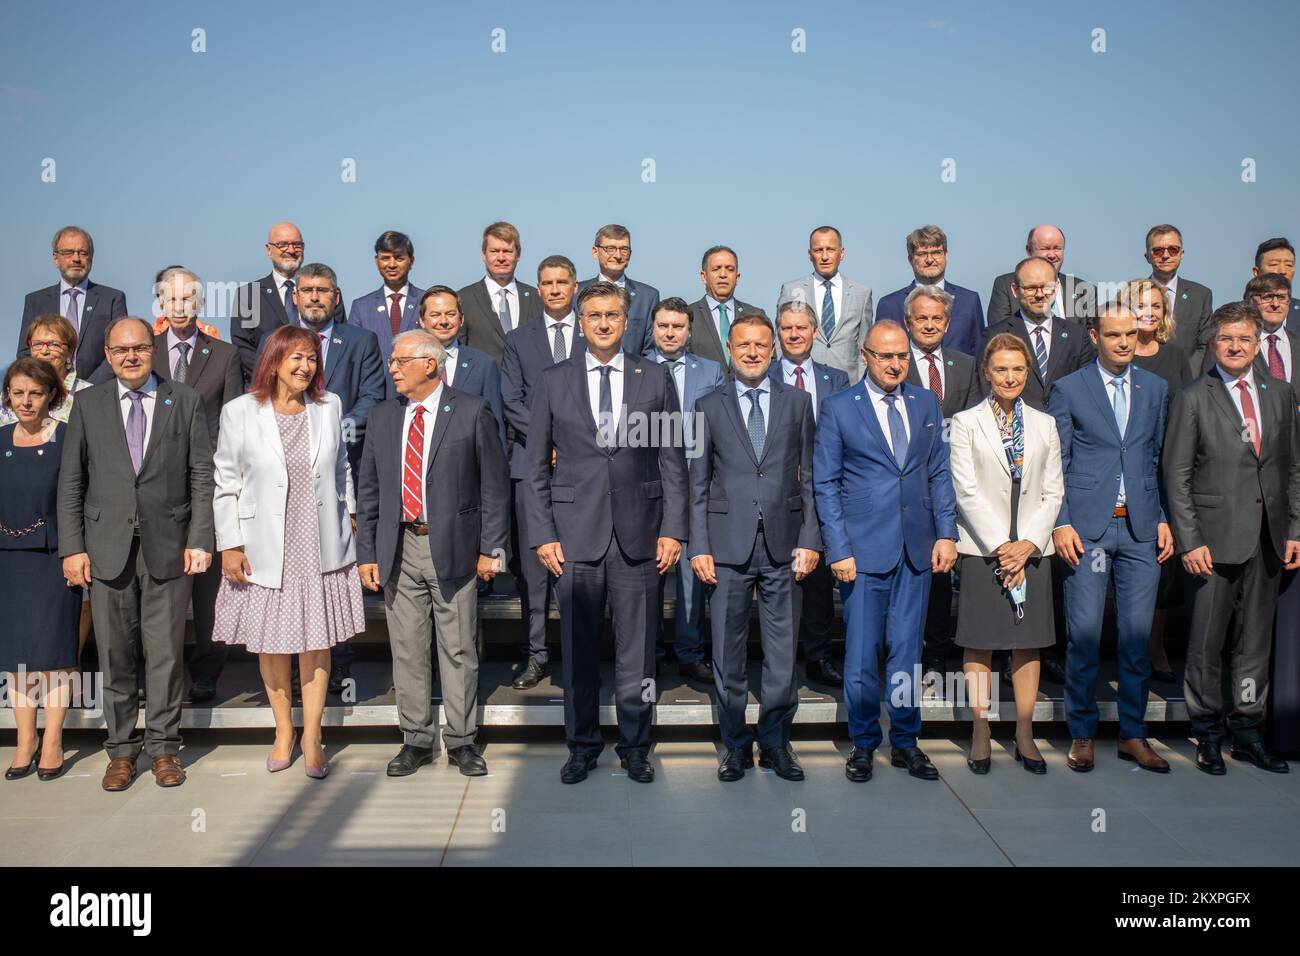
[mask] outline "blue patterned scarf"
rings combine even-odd
[[[1020,480],[1022,472],[1024,452],[1023,399],[1017,398],[1010,416],[1006,414],[994,396],[990,395],[988,399],[995,416],[1013,480]]]

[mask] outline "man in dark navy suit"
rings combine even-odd
[[[905,304],[909,294],[920,286],[937,287],[952,297],[948,327],[942,342],[942,346],[972,356],[979,352],[984,330],[984,313],[979,293],[945,280],[948,255],[948,240],[943,230],[938,225],[926,225],[910,233],[906,239],[907,258],[914,274],[914,280],[910,285],[884,296],[877,305],[876,320],[887,319],[903,324],[906,316]]]
[[[57,314],[67,319],[77,333],[75,368],[79,379],[96,384],[114,378],[112,369],[105,357],[105,330],[110,322],[127,314],[125,296],[121,291],[89,281],[94,255],[94,244],[90,234],[78,226],[65,226],[55,233],[52,242],[53,262],[61,277],[58,284],[29,293],[25,299],[18,340],[17,357],[30,355],[28,328],[36,316]]]
[[[691,467],[691,532],[688,550],[696,577],[714,588],[710,601],[719,721],[725,750],[717,774],[724,783],[739,780],[752,765],[755,734],[746,724],[748,693],[746,646],[754,591],[758,591],[763,660],[757,736],[761,766],[788,780],[803,780],[804,774],[790,743],[790,731],[798,706],[794,588],[818,564],[821,548],[812,488],[813,411],[809,392],[787,385],[767,374],[774,350],[774,331],[765,316],[748,314],[731,323],[727,342],[735,380],[698,400],[697,442],[700,455]]]
[[[423,293],[417,306],[420,326],[434,335],[447,354],[438,372],[442,383],[461,392],[481,397],[486,401],[498,424],[498,430],[504,452],[507,447],[500,372],[492,357],[459,342],[458,336],[464,318],[456,292],[446,285],[436,285]]]
[[[409,275],[415,263],[413,243],[405,233],[389,230],[380,235],[375,244],[375,264],[383,283],[380,288],[354,300],[348,312],[348,323],[374,332],[379,344],[381,360],[385,367],[386,398],[395,399],[397,394],[392,376],[387,367],[394,337],[401,332],[419,328],[419,306],[424,290],[409,283]]]
[[[625,276],[632,254],[631,234],[624,225],[606,224],[597,231],[593,244],[592,255],[599,267],[597,275],[581,281],[578,286],[579,293],[589,285],[598,281],[610,282],[625,289],[629,297],[628,327],[623,342],[623,348],[626,353],[638,356],[649,353],[653,347],[652,316],[660,297],[659,291],[654,287]]]
[[[526,497],[528,545],[537,549],[539,560],[557,579],[565,680],[566,739],[571,753],[560,779],[571,784],[586,779],[604,745],[600,724],[600,639],[608,597],[615,640],[615,703],[620,734],[617,750],[630,779],[649,784],[655,775],[649,757],[656,617],[661,614],[659,577],[675,564],[688,534],[687,470],[679,433],[672,435],[681,413],[668,371],[658,364],[628,355],[620,348],[627,322],[627,292],[610,283],[594,283],[579,296],[578,311],[587,340],[587,351],[547,368],[540,377],[528,424]]]

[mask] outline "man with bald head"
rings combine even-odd
[[[297,226],[290,222],[282,222],[271,226],[264,248],[272,266],[272,272],[259,280],[240,285],[231,306],[231,342],[239,349],[242,374],[246,383],[251,379],[261,338],[283,325],[298,325],[299,317],[293,298],[297,272],[304,262],[305,244]],[[341,289],[330,317],[334,323],[343,324],[346,320]]]
[[[912,352],[905,330],[893,321],[872,325],[861,351],[867,373],[858,384],[822,399],[814,442],[813,483],[823,543],[843,600],[846,636],[844,691],[853,748],[846,765],[846,777],[860,783],[871,778],[875,748],[881,744],[879,655],[885,649],[892,765],[920,779],[937,780],[938,771],[916,744],[920,729],[920,661],[931,574],[949,571],[956,560],[956,506],[941,408],[934,392],[906,383]]]
[[[1087,325],[1096,314],[1097,302],[1096,287],[1085,279],[1062,271],[1065,257],[1065,238],[1062,230],[1055,225],[1043,224],[1030,229],[1025,248],[1027,257],[1043,259],[1051,264],[1057,273],[1058,284],[1047,313],[1054,317],[1074,320]],[[1012,286],[1016,274],[1013,272],[997,276],[990,297],[986,321],[989,328],[1015,314],[1018,305]]]

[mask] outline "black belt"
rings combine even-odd
[[[402,522],[402,527],[418,536],[427,536],[429,532],[427,523],[423,522]]]

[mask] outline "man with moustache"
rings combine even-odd
[[[1231,737],[1231,756],[1272,772],[1288,772],[1288,764],[1265,746],[1262,736],[1268,698],[1273,616],[1281,570],[1300,568],[1300,429],[1294,392],[1288,383],[1258,375],[1254,367],[1263,322],[1253,303],[1229,303],[1210,317],[1215,368],[1178,392],[1172,401],[1164,450],[1163,469],[1172,530],[1184,567],[1192,577],[1191,616],[1184,690],[1192,729],[1197,739],[1197,768],[1211,775],[1226,773],[1221,751],[1224,736]],[[1230,700],[1223,700],[1225,644],[1228,652]]]
[[[386,368],[395,335],[420,326],[419,307],[424,290],[409,283],[409,276],[415,262],[413,243],[406,234],[389,229],[380,235],[374,245],[374,261],[382,282],[381,288],[352,301],[348,314],[347,322],[375,333],[379,346],[381,360]],[[396,394],[391,372],[385,368],[386,398],[393,399]]]
[[[740,277],[737,254],[729,247],[720,245],[709,248],[702,257],[700,277],[706,291],[705,296],[691,304],[693,345],[696,354],[727,367],[728,358],[723,347],[730,325],[739,315],[752,312],[762,314],[762,310],[733,296]]]
[[[1096,314],[1097,294],[1095,285],[1080,277],[1063,272],[1065,249],[1065,238],[1062,230],[1053,224],[1037,225],[1029,232],[1025,248],[1027,258],[1040,258],[1050,263],[1056,273],[1057,284],[1045,313],[1057,319],[1069,319],[1087,325]],[[997,276],[990,297],[986,323],[990,329],[1013,316],[1021,304],[1013,286],[1017,274],[1013,272]]]
[[[980,348],[984,327],[984,314],[979,294],[949,281],[945,277],[948,255],[948,240],[943,230],[938,225],[926,225],[909,233],[906,239],[907,256],[914,275],[913,283],[882,298],[877,309],[876,320],[888,319],[904,324],[906,316],[905,306],[910,293],[922,286],[934,287],[946,292],[952,299],[948,308],[949,320],[943,343],[945,347],[973,357]]]
[[[1152,269],[1151,279],[1166,287],[1166,310],[1172,312],[1175,322],[1174,340],[1189,357],[1189,364],[1194,374],[1200,368],[1206,349],[1208,319],[1213,311],[1211,289],[1177,274],[1186,253],[1180,230],[1171,224],[1158,224],[1149,229],[1145,241],[1146,250],[1144,257]]]
[[[666,367],[671,375],[683,417],[683,433],[689,474],[696,460],[695,407],[698,399],[724,384],[724,375],[720,364],[687,351],[691,336],[691,308],[679,297],[671,297],[656,304],[651,321],[653,348],[647,357]],[[708,684],[715,682],[712,662],[704,657],[703,626],[703,586],[693,572],[690,561],[678,561],[675,576],[676,599],[675,608],[674,649],[680,674],[688,680]],[[662,614],[657,621],[656,657],[664,656]]]
[[[846,763],[846,775],[852,782],[866,782],[872,775],[874,752],[881,742],[878,659],[883,648],[886,658],[892,765],[919,779],[938,780],[938,771],[916,744],[920,729],[920,687],[914,677],[920,665],[930,574],[949,571],[956,560],[956,503],[950,475],[941,408],[934,394],[905,383],[911,354],[907,336],[900,326],[889,322],[874,324],[862,349],[867,373],[859,384],[824,399],[819,415],[813,458],[814,489],[823,542],[843,599],[846,631],[845,700],[853,749]]]
[[[268,233],[265,250],[273,271],[262,279],[239,286],[231,305],[231,341],[239,350],[243,377],[246,385],[252,377],[262,338],[282,325],[299,323],[299,313],[294,298],[297,274],[304,261],[305,244],[298,228],[292,222],[281,222],[272,226]],[[332,322],[343,324],[346,318],[340,296],[331,312]]]
[[[598,229],[593,242],[592,256],[599,266],[596,277],[582,280],[578,285],[578,293],[596,281],[610,282],[627,290],[629,298],[628,327],[623,345],[624,351],[634,355],[648,354],[653,345],[651,329],[652,315],[660,299],[658,289],[625,276],[632,254],[630,231],[620,224],[607,224]]]
[[[524,489],[529,473],[527,445],[533,396],[543,372],[553,364],[563,362],[584,352],[587,344],[572,308],[577,286],[575,265],[565,256],[555,255],[544,258],[538,268],[538,289],[543,306],[543,321],[527,323],[507,334],[501,362],[503,407],[511,432],[510,464],[512,529],[511,533],[512,567],[521,600],[521,615],[527,634],[524,663],[511,684],[516,689],[524,690],[536,687],[548,672],[549,652],[546,643],[546,627],[552,583],[535,550],[529,547],[528,514]]]
[[[827,396],[849,387],[848,374],[839,368],[818,362],[812,357],[818,335],[818,321],[814,306],[807,301],[799,299],[785,302],[778,307],[778,334],[783,358],[770,364],[769,375],[773,380],[808,394],[815,424],[820,402]],[[795,617],[799,618],[799,641],[804,651],[806,675],[810,681],[840,687],[844,677],[833,660],[831,644],[834,624],[833,579],[828,564],[821,560],[799,582]]]
[[[516,280],[515,273],[522,250],[519,230],[508,222],[500,221],[488,225],[483,232],[481,254],[486,272],[484,278],[459,290],[458,296],[465,314],[461,337],[462,342],[491,356],[494,361],[501,362],[507,334],[540,317],[542,310],[537,289]]]
[[[803,580],[819,561],[821,546],[812,489],[813,412],[808,394],[768,376],[775,340],[767,318],[749,313],[730,325],[728,344],[734,381],[698,400],[700,456],[690,469],[691,507],[689,552],[695,576],[714,588],[710,601],[719,721],[725,751],[717,775],[722,782],[738,781],[752,765],[755,736],[760,749],[759,765],[785,780],[804,780],[803,770],[790,744],[790,731],[798,705],[793,595],[794,582]],[[746,645],[755,588],[758,594],[763,660],[757,735],[746,724],[748,693]]]
[[[783,284],[778,296],[778,308],[788,301],[801,301],[809,305],[818,319],[817,332],[812,348],[812,355],[817,361],[843,371],[854,384],[864,374],[860,358],[860,347],[872,322],[872,290],[840,274],[839,267],[845,255],[840,232],[836,227],[823,224],[810,233],[808,255],[813,268],[812,274]]]
[[[678,418],[680,411],[670,375],[660,365],[623,353],[621,346],[627,323],[627,291],[608,283],[594,283],[579,296],[577,308],[588,349],[546,369],[540,377],[528,423],[526,500],[528,544],[557,582],[565,679],[565,724],[570,756],[560,774],[563,784],[584,781],[604,746],[599,719],[600,691],[599,651],[605,604],[609,600],[615,643],[615,694],[621,763],[632,781],[650,783],[655,775],[649,760],[651,706],[656,694],[652,675],[660,576],[676,563],[688,534],[687,472],[682,448],[626,443],[624,429],[658,417]]]
[[[502,403],[501,376],[498,367],[491,357],[480,351],[460,343],[458,336],[463,323],[463,316],[457,295],[449,286],[435,285],[421,295],[417,309],[420,327],[431,333],[446,353],[439,365],[438,375],[441,383],[464,393],[482,398],[489,406],[497,423],[503,451],[506,447],[505,419]]]

